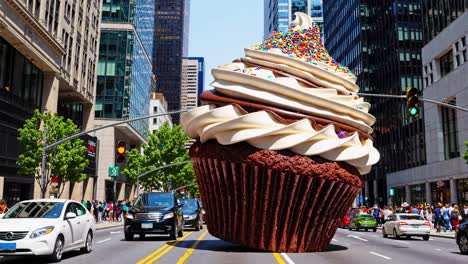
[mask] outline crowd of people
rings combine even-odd
[[[118,222],[123,220],[123,216],[128,213],[130,206],[131,208],[131,203],[128,201],[118,201],[117,203],[105,201],[98,201],[94,200],[91,202],[82,200],[82,205],[86,207],[90,213],[95,217],[96,223],[104,221],[114,221]]]
[[[432,227],[436,229],[436,232],[440,232],[444,229],[444,232],[458,231],[458,226],[463,219],[468,219],[468,205],[464,205],[462,209],[456,204],[445,204],[439,203],[435,205],[425,205],[421,204],[413,206],[405,202],[400,206],[385,206],[381,208],[377,205],[371,208],[364,206],[359,206],[359,213],[364,213],[371,214],[376,220],[379,226],[385,223],[385,220],[394,213],[406,213],[417,214],[419,215],[431,223]]]

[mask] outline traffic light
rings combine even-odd
[[[407,114],[409,117],[412,116],[414,116],[413,117],[418,115],[420,111],[419,104],[418,91],[416,88],[412,88],[408,87],[406,90],[407,104]]]
[[[125,141],[119,141],[116,148],[116,162],[123,163],[121,162],[125,162],[126,149],[126,145]]]

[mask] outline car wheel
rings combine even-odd
[[[134,234],[130,232],[125,232],[125,240],[128,241],[133,241],[134,237]]]
[[[393,232],[393,237],[396,239],[400,239],[400,237],[397,233],[396,229],[394,229]]]
[[[174,223],[173,228],[170,234],[170,239],[172,240],[176,240],[177,238],[178,233],[177,229],[177,225],[178,224]]]
[[[468,235],[463,233],[464,234],[460,234],[458,239],[458,243],[461,254],[468,255]]]
[[[348,230],[350,230],[351,232],[352,228],[351,225],[348,225]]]
[[[384,228],[382,228],[382,234],[384,238],[387,238],[388,236],[386,233]]]
[[[377,228],[373,228],[373,232],[376,232],[377,230]]]
[[[93,247],[93,236],[91,231],[89,231],[87,235],[84,247],[80,249],[82,253],[90,253],[92,251]]]
[[[56,241],[52,255],[50,257],[50,261],[53,262],[60,262],[62,258],[63,254],[64,241],[62,236],[59,236]]]
[[[184,226],[183,225],[179,231],[178,229],[178,234],[177,232],[178,237],[183,237]]]
[[[198,222],[194,223],[194,227],[195,231],[199,231],[200,229],[200,223],[197,221]]]
[[[429,235],[424,235],[423,238],[424,241],[428,241],[430,237]]]

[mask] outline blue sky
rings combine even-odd
[[[233,60],[244,56],[243,49],[259,43],[263,40],[263,0],[191,0],[190,15],[189,56],[205,58],[205,90],[212,88],[208,85],[213,81],[211,74],[211,69],[219,65],[229,63]]]

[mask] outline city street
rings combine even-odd
[[[457,245],[453,239],[434,237],[427,241],[417,238],[396,240],[392,238],[383,239],[379,230],[375,233],[362,231],[358,232],[339,229],[336,234],[327,252],[298,254],[280,254],[255,251],[217,239],[206,232],[206,228],[196,232],[188,230],[184,233],[184,237],[176,242],[169,241],[167,237],[148,237],[142,240],[136,237],[135,241],[128,242],[123,239],[122,227],[97,231],[94,243],[94,249],[92,253],[83,255],[78,252],[66,253],[61,263],[87,264],[108,263],[208,263],[327,263],[409,263],[413,264],[424,263],[467,263],[468,256],[460,255]],[[0,263],[47,263],[47,260],[33,257],[5,257],[0,259]]]

